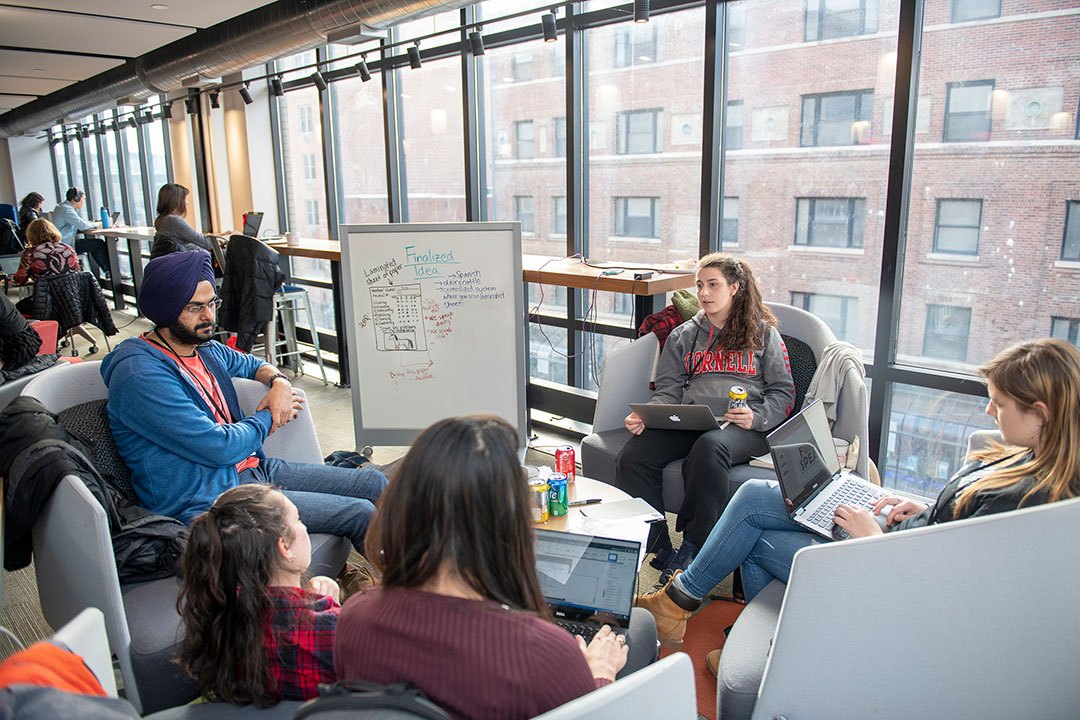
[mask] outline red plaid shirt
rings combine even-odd
[[[277,688],[282,700],[306,700],[317,696],[317,684],[336,682],[333,659],[333,644],[341,606],[331,598],[299,588],[274,586],[269,588],[269,605],[264,615],[263,623],[265,640],[271,672],[277,682]]]

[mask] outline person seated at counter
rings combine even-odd
[[[201,250],[213,254],[212,246],[216,239],[200,233],[190,226],[184,217],[188,209],[187,200],[190,192],[186,187],[176,183],[167,183],[159,189],[156,208],[157,214],[154,223],[156,233],[151,253],[151,258],[179,251],[188,252]],[[233,234],[230,230],[223,235]]]
[[[292,462],[266,456],[261,449],[268,436],[298,417],[304,406],[287,377],[272,365],[211,340],[219,305],[209,253],[175,252],[148,262],[139,294],[139,309],[155,326],[145,334],[125,340],[102,361],[101,374],[108,388],[108,418],[119,454],[131,470],[131,482],[142,505],[153,512],[167,515],[188,523],[211,506],[220,493],[243,483],[275,484],[298,509],[312,531],[347,537],[358,551],[362,551],[366,529],[374,511],[374,503],[388,483],[384,474],[374,467],[348,468]],[[232,379],[255,379],[269,388],[252,415],[244,415]]]
[[[29,225],[35,220],[41,217],[44,199],[44,196],[36,192],[29,192],[20,202],[18,213],[19,234],[24,243],[26,242],[26,231]]]
[[[77,253],[87,253],[97,266],[107,276],[111,275],[107,245],[103,239],[96,237],[78,236],[78,233],[91,229],[100,227],[101,223],[87,220],[79,212],[85,204],[85,193],[75,186],[66,191],[65,201],[57,205],[52,214],[52,222],[61,234],[62,242],[75,248]]]

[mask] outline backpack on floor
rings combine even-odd
[[[19,236],[17,226],[9,219],[4,218],[0,220],[0,255],[14,255],[21,254],[24,249],[23,243]]]
[[[383,720],[421,718],[432,720],[449,720],[449,715],[425,696],[416,688],[407,683],[384,685],[360,681],[343,681],[319,686],[319,697],[306,702],[298,708],[294,716],[294,720],[344,720],[355,717],[355,713],[362,711],[365,719]]]

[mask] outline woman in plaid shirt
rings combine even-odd
[[[311,541],[294,505],[282,493],[268,485],[244,484],[222,493],[209,511],[194,520],[182,563],[183,580],[178,604],[186,626],[180,661],[205,696],[217,701],[268,706],[280,700],[303,700],[317,696],[317,684],[334,682],[333,647],[339,612],[339,588],[331,578],[317,576],[302,584],[302,578],[311,563]]]

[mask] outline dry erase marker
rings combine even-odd
[[[599,502],[603,501],[599,498],[593,498],[591,499],[587,499],[574,501],[570,503],[570,507],[577,507],[595,504],[601,503]]]

